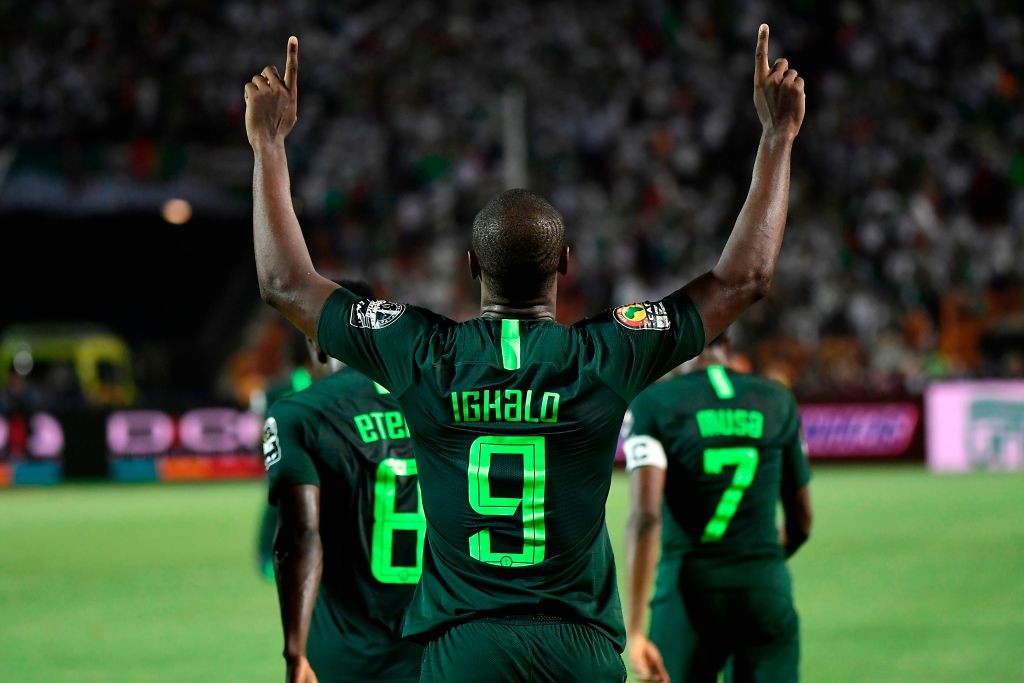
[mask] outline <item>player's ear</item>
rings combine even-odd
[[[480,278],[481,272],[478,258],[473,249],[469,249],[467,253],[468,264],[470,272],[471,278],[475,280]]]
[[[562,275],[567,275],[570,249],[570,248],[567,244],[560,255],[557,268],[557,272]]]

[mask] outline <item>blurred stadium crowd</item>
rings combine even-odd
[[[5,154],[6,194],[54,179],[72,186],[100,178],[128,178],[132,183],[207,178],[236,199],[248,184],[251,162],[242,127],[242,84],[269,61],[281,64],[290,32],[302,39],[301,117],[289,144],[298,207],[318,264],[327,272],[353,265],[389,295],[463,318],[474,315],[476,291],[467,280],[462,257],[474,211],[503,186],[503,103],[523,94],[530,186],[550,197],[565,216],[576,263],[565,283],[559,316],[567,322],[607,305],[658,296],[713,264],[747,188],[758,129],[750,98],[750,66],[757,23],[767,19],[773,29],[773,51],[799,64],[808,88],[808,117],[796,149],[790,225],[773,294],[745,318],[738,340],[758,368],[791,383],[801,395],[875,396],[918,392],[930,377],[1024,375],[1024,14],[1018,2],[828,1],[701,3],[562,3],[381,0],[375,3],[241,0],[131,3],[38,0],[0,27],[10,68],[0,85],[0,134]]]

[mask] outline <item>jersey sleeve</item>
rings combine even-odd
[[[654,467],[662,470],[667,469],[667,457],[657,429],[656,412],[646,392],[638,396],[627,412],[620,435],[621,446],[625,459],[627,473],[642,467]]]
[[[703,350],[705,342],[703,324],[695,304],[681,289],[657,302],[641,302],[619,307],[578,324],[593,345],[593,360],[598,377],[628,403],[641,391],[675,367],[699,354]]]
[[[799,409],[795,400],[790,393],[789,397],[790,409],[790,418],[788,422],[787,437],[783,447],[782,472],[782,494],[791,494],[808,484],[810,480],[809,455],[806,442],[800,422]]]
[[[423,344],[435,322],[441,318],[421,309],[389,301],[364,299],[343,288],[338,288],[325,302],[318,324],[317,341],[324,352],[366,375],[396,395],[401,395],[416,379],[418,354],[424,352]]]
[[[276,505],[279,493],[284,487],[302,485],[320,485],[320,479],[315,464],[313,454],[316,437],[315,425],[305,418],[296,407],[289,405],[287,401],[280,401],[272,407],[264,426],[263,443],[263,450],[268,479],[268,495],[270,503]]]

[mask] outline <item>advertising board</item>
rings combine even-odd
[[[1008,471],[1024,469],[1024,381],[1005,380],[1001,381],[962,381],[933,383],[927,390],[925,396],[925,408],[927,424],[926,443],[927,462],[930,469],[937,472]]]
[[[176,416],[158,410],[124,410],[111,413],[105,424],[110,476],[117,481],[128,481],[230,479],[262,476],[263,472],[262,457],[258,454],[262,428],[262,421],[252,413],[231,408],[199,408]]]
[[[0,414],[0,487],[28,484],[53,484],[61,481],[63,474],[63,458],[65,446],[65,432],[58,418],[47,412]]]

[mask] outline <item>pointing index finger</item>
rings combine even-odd
[[[288,44],[284,82],[289,91],[294,94],[296,90],[298,69],[299,65],[298,48],[298,38],[292,35],[289,39]]]
[[[758,83],[768,76],[770,69],[768,59],[769,28],[767,24],[760,24],[756,45],[755,58],[755,67],[754,71],[755,83]]]

